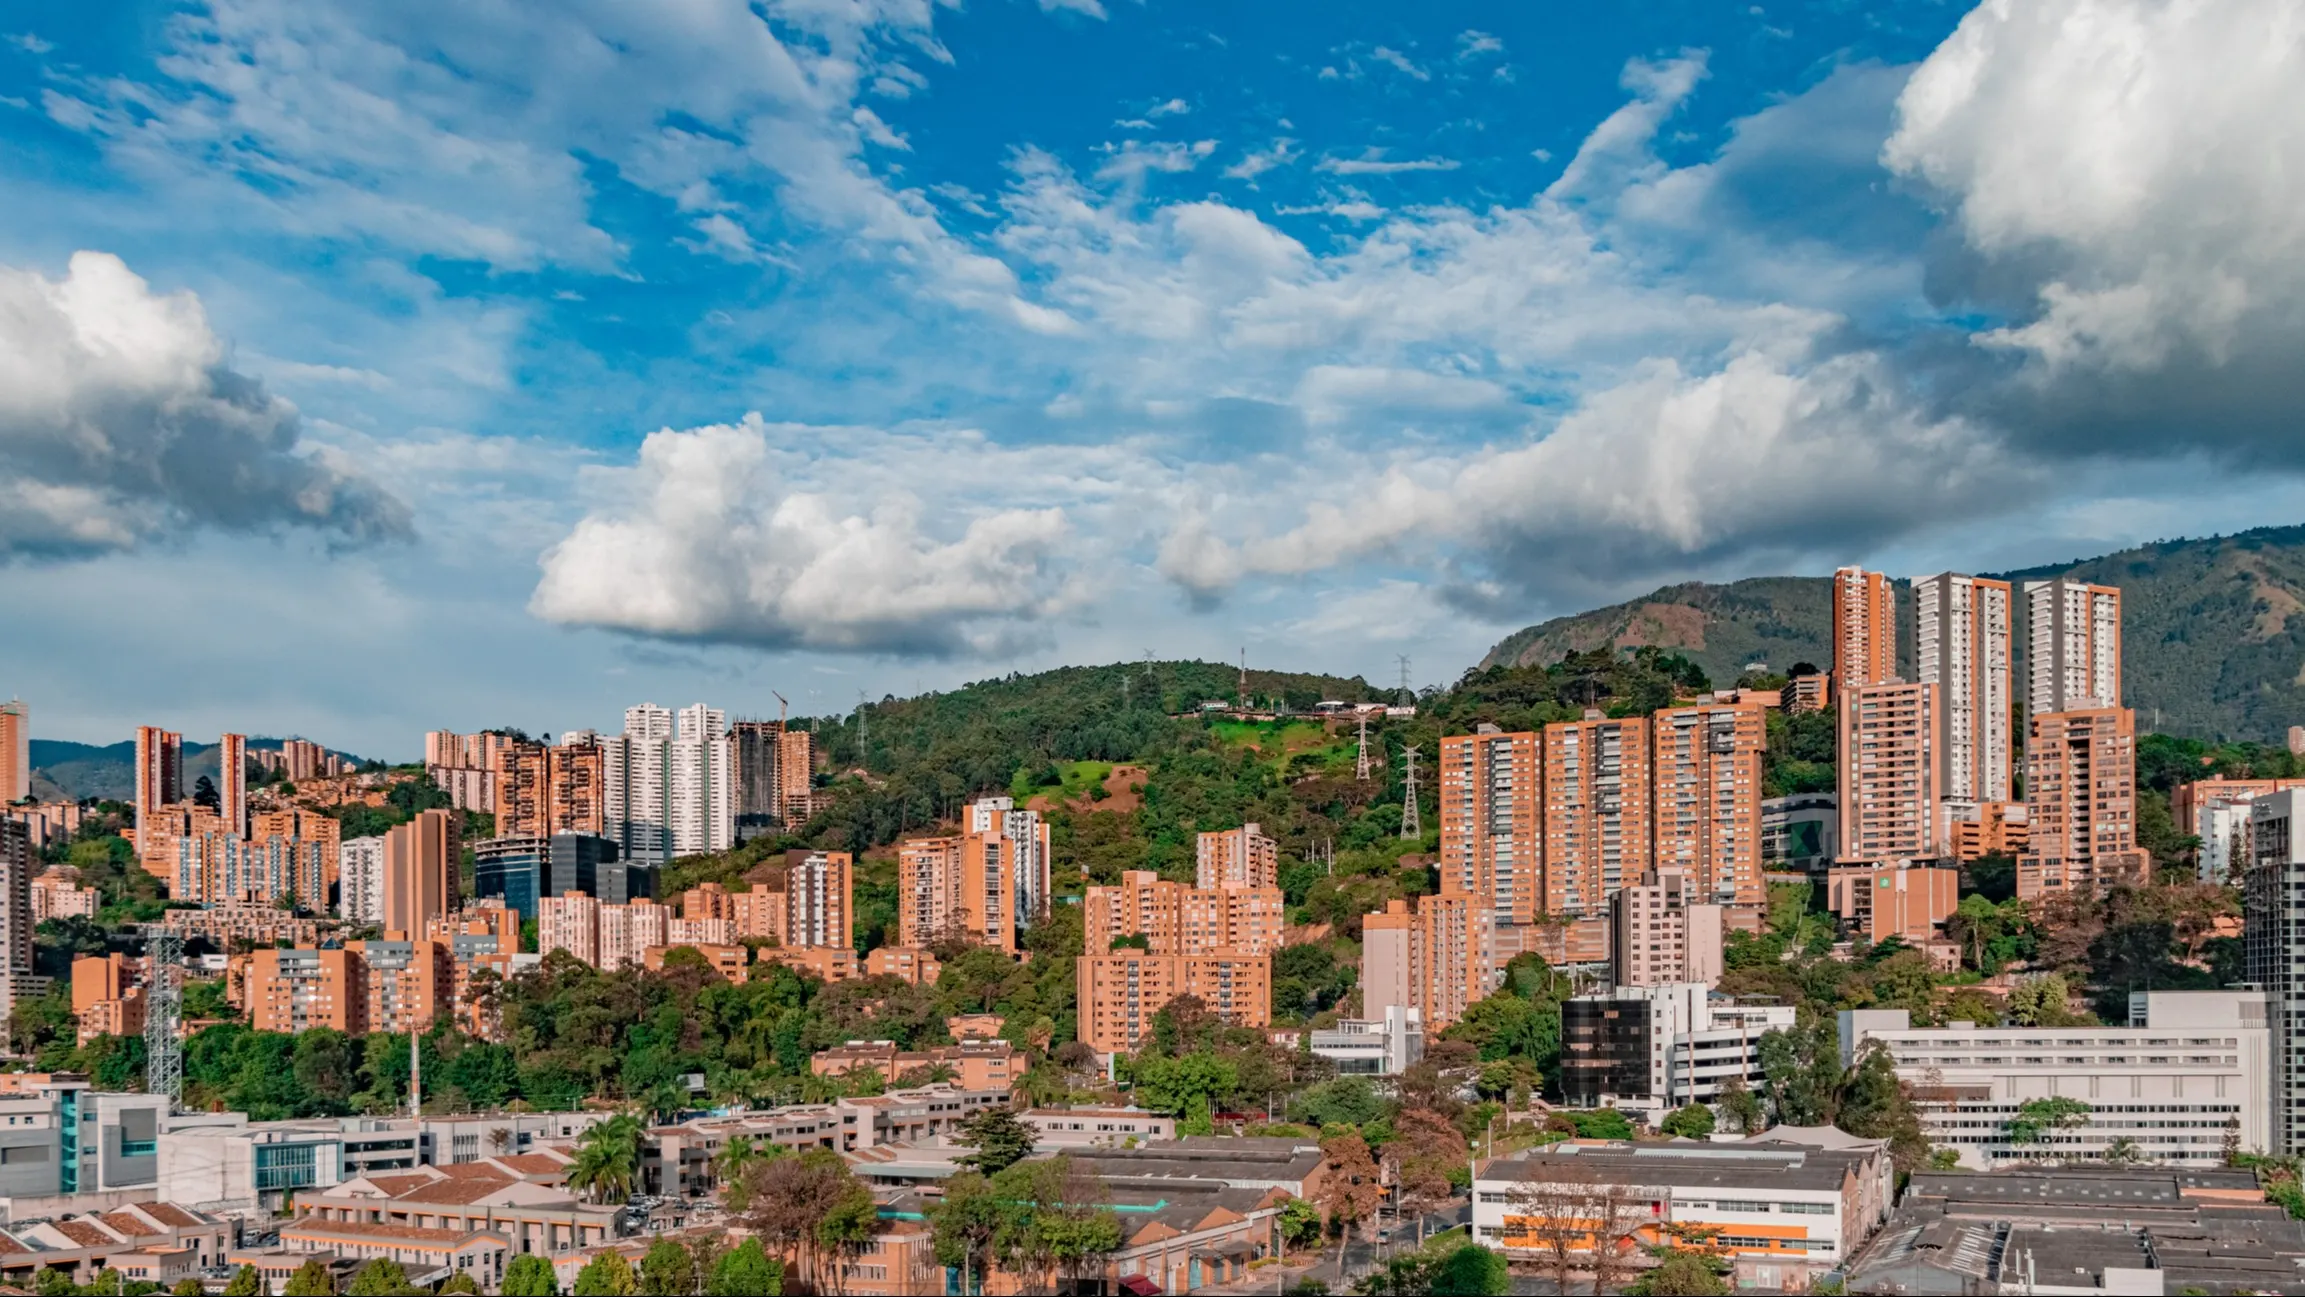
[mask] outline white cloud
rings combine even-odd
[[[2305,333],[2305,5],[2292,0],[2163,3],[2138,0],[1987,0],[1916,70],[1899,100],[1897,128],[1881,155],[1890,168],[1929,184],[1944,199],[1970,251],[2020,278],[2034,295],[2009,327],[1984,333],[1978,341],[2027,356],[2049,377],[2245,367],[2254,359],[2295,366]],[[2230,405],[2233,383],[2222,384],[2187,385],[2187,394]]]
[[[0,267],[0,558],[73,557],[129,549],[203,528],[246,531],[304,527],[354,543],[405,535],[408,510],[325,447],[302,445],[296,408],[225,365],[225,350],[192,294],[157,295],[116,256],[81,251],[60,281],[23,269]]]
[[[1661,61],[1631,60],[1623,70],[1619,83],[1635,96],[1591,131],[1563,172],[1546,190],[1546,196],[1563,200],[1619,191],[1637,179],[1653,177],[1666,170],[1650,149],[1659,127],[1683,102],[1706,74],[1707,55],[1701,51],[1688,51],[1675,58]]]
[[[1407,160],[1389,160],[1384,156],[1387,150],[1380,148],[1370,148],[1358,159],[1327,157],[1316,165],[1317,170],[1340,175],[1389,174],[1428,171],[1454,171],[1461,164],[1454,159],[1430,158]]]
[[[1186,114],[1190,112],[1190,105],[1182,98],[1171,98],[1148,109],[1144,115],[1149,118],[1159,118],[1165,116]]]
[[[29,54],[37,56],[51,52],[56,48],[54,44],[43,39],[34,33],[28,32],[10,35],[6,38],[8,42]]]
[[[1911,401],[1881,356],[1867,352],[1816,356],[1812,342],[1830,321],[1788,315],[1778,319],[1778,334],[1737,350],[1708,373],[1657,360],[1621,386],[1594,393],[1554,428],[1524,443],[1441,460],[1425,455],[1307,507],[1303,523],[1277,535],[1227,535],[1210,514],[1188,515],[1163,548],[1160,570],[1191,590],[1214,594],[1251,575],[1300,575],[1379,554],[1406,554],[1428,563],[1455,551],[1517,593],[1580,595],[1720,561],[1864,547],[1926,522],[2004,509],[2034,483],[2028,466],[2003,452],[1992,434],[1955,418],[1932,417]]]
[[[1469,29],[1459,34],[1457,59],[1467,60],[1485,55],[1502,53],[1504,49],[1503,41],[1492,34],[1473,29]]]
[[[1066,592],[1053,560],[1068,530],[1062,509],[999,509],[977,513],[948,540],[926,534],[922,505],[905,493],[880,494],[869,515],[849,514],[834,495],[795,489],[777,469],[770,438],[783,432],[750,415],[741,423],[651,434],[631,469],[595,470],[603,503],[544,555],[530,610],[547,620],[669,638],[743,643],[764,647],[941,655],[1005,651],[1039,634],[1034,625],[1065,607]]]
[[[1216,140],[1187,142],[1165,141],[1151,143],[1130,140],[1106,147],[1109,157],[1096,173],[1100,179],[1138,180],[1147,172],[1180,173],[1193,170],[1216,149]]]
[[[1101,20],[1107,17],[1106,11],[1099,0],[1039,0],[1039,7],[1044,12],[1070,11],[1079,13],[1085,16]]]
[[[1429,72],[1402,53],[1384,46],[1377,46],[1371,52],[1371,56],[1377,60],[1418,81],[1429,81],[1431,77]]]
[[[1277,138],[1267,149],[1247,151],[1239,162],[1225,169],[1222,175],[1231,179],[1251,180],[1267,171],[1290,163],[1300,156],[1300,151],[1295,148],[1295,141],[1287,138]]]

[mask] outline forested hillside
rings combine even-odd
[[[2144,728],[2210,740],[2279,741],[2290,725],[2305,724],[2305,617],[2305,527],[2281,527],[2209,539],[2160,542],[2094,558],[1993,575],[2020,582],[2065,574],[2123,589],[2125,691]],[[1780,673],[1799,660],[1826,665],[1830,615],[1826,577],[1766,577],[1719,585],[1692,583],[1666,587],[1643,598],[1530,626],[1497,643],[1483,665],[1551,663],[1570,651],[1654,644],[1688,657],[1716,679],[1733,679],[1748,663],[1763,662]],[[1899,586],[1900,659],[1911,664],[1913,626],[1910,588]],[[2017,655],[2022,658],[2022,601]]]

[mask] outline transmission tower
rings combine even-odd
[[[1359,716],[1359,728],[1357,766],[1357,779],[1363,783],[1371,778],[1371,769],[1368,749],[1367,712],[1362,712]]]
[[[1400,835],[1404,839],[1421,838],[1421,827],[1417,800],[1416,763],[1417,749],[1411,744],[1405,746],[1405,790]]]
[[[866,711],[867,699],[865,691],[859,690],[857,695],[858,699],[857,710],[859,744],[862,744],[868,736]]]
[[[146,1001],[147,1093],[167,1096],[172,1112],[179,1106],[182,1095],[183,1061],[180,1031],[182,946],[178,932],[153,924],[147,942],[147,955],[151,966]]]
[[[1247,691],[1248,684],[1245,666],[1245,645],[1241,651],[1238,691],[1240,711],[1246,712],[1249,708]]]
[[[1397,655],[1400,677],[1398,700],[1402,705],[1414,705],[1415,697],[1409,686],[1409,674],[1410,658],[1406,655]]]

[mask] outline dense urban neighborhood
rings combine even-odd
[[[15,1071],[0,1074],[1,1277],[39,1291],[845,1292],[1506,1291],[1517,1275],[1555,1291],[1954,1291],[2016,1255],[2116,1291],[2278,1291],[2305,1279],[2294,995],[2285,940],[2305,886],[2305,730],[2278,747],[2143,734],[2123,696],[2121,591],[2076,580],[1892,579],[1853,567],[1831,578],[1828,662],[1753,663],[1730,683],[1653,646],[1475,668],[1444,690],[1157,660],[1004,678],[826,717],[733,718],[714,706],[628,708],[622,733],[429,732],[421,764],[386,766],[300,739],[195,742],[153,725],[122,745],[130,796],[67,797],[46,771],[71,745],[34,744],[30,703],[0,710],[5,985]]]

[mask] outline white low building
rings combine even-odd
[[[1421,1060],[1424,1052],[1424,1034],[1419,1007],[1387,1004],[1382,1020],[1339,1020],[1332,1028],[1312,1030],[1309,1048],[1314,1055],[1333,1061],[1340,1075],[1397,1075]]]
[[[1614,1107],[1655,1117],[1688,1104],[1717,1102],[1723,1082],[1735,1075],[1757,1091],[1765,1080],[1760,1064],[1760,1041],[1767,1033],[1796,1026],[1796,1010],[1792,1005],[1741,1004],[1699,982],[1619,988],[1610,993],[1579,997],[1563,1002],[1563,1049],[1560,1084],[1566,1103],[1573,1107]]]
[[[1914,1029],[1904,1010],[1852,1010],[1839,1014],[1843,1062],[1852,1062],[1869,1041],[1886,1047],[1913,1093],[1924,1133],[1934,1145],[1958,1151],[1962,1166],[1981,1169],[2046,1159],[2103,1161],[2122,1139],[2142,1162],[2204,1166],[2222,1164],[2230,1137],[2242,1152],[2263,1153],[2269,1145],[2270,1051],[2266,994],[2255,990],[2133,992],[2129,1027],[1981,1027],[1959,1022],[1938,1029]],[[2073,1127],[2043,1131],[2038,1141],[2013,1141],[2010,1126],[2027,1102],[2052,1098],[2078,1100],[2088,1111]]]

